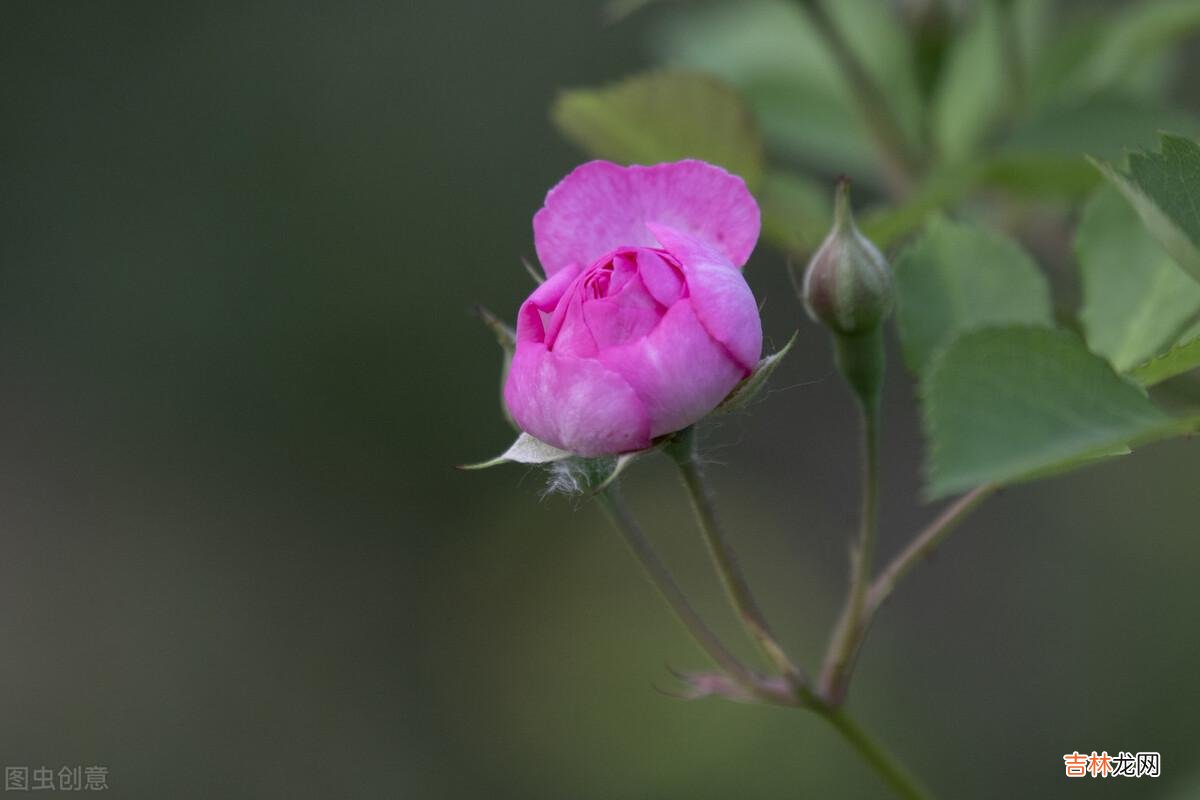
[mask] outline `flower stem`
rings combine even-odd
[[[928,792],[898,761],[846,714],[845,709],[840,707],[820,707],[815,710],[831,724],[898,797],[914,800],[928,800],[932,797]]]
[[[859,110],[879,151],[892,193],[900,197],[906,196],[911,190],[918,170],[918,159],[911,151],[907,137],[895,115],[885,94],[853,50],[820,0],[799,0],[799,5],[829,50],[831,55],[846,79]]]
[[[673,611],[700,646],[720,668],[753,696],[766,703],[810,709],[829,722],[898,797],[914,800],[929,800],[930,795],[899,762],[850,718],[843,708],[815,695],[800,672],[775,641],[726,540],[717,517],[713,500],[696,458],[694,432],[689,430],[666,449],[679,466],[719,574],[748,631],[784,676],[789,687],[776,687],[741,663],[725,646],[697,613],[651,545],[614,482],[595,497]],[[873,453],[867,460],[873,465],[875,458]]]
[[[1009,1],[1000,4],[998,11],[1000,15],[1002,56],[1006,82],[1006,96],[1007,112],[1010,120],[1015,119],[1021,112],[1025,103],[1027,84],[1021,36],[1019,13],[1016,3]]]
[[[655,550],[632,513],[619,490],[615,481],[595,497],[615,528],[622,534],[630,549],[672,610],[699,645],[714,662],[732,678],[749,690],[757,687],[757,677],[730,652],[692,606]]]
[[[737,612],[745,630],[771,664],[795,687],[806,686],[806,679],[799,668],[792,662],[774,636],[753,594],[725,533],[717,513],[712,493],[704,477],[698,457],[695,428],[689,428],[678,433],[666,450],[678,468],[714,565],[732,605]]]
[[[948,507],[928,526],[917,535],[913,540],[880,574],[872,585],[868,595],[866,612],[869,617],[873,615],[892,592],[899,580],[921,560],[927,556],[950,534],[963,519],[1000,487],[992,484],[985,484],[964,495]]]
[[[820,683],[821,694],[829,704],[836,707],[843,702],[858,651],[865,636],[869,622],[867,603],[878,522],[878,455],[879,433],[879,394],[860,395],[863,435],[863,454],[862,503],[859,534],[851,550],[851,572],[846,604],[832,636],[823,666]]]

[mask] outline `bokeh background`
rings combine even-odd
[[[650,63],[656,21],[685,7],[667,5],[609,25],[598,2],[4,2],[0,19],[0,760],[6,765],[107,764],[112,797],[653,798],[882,797],[881,786],[817,718],[785,710],[671,699],[668,669],[705,665],[593,506],[542,494],[539,475],[514,467],[466,475],[451,466],[500,452],[511,435],[496,407],[498,351],[469,311],[479,301],[510,318],[531,285],[518,259],[534,256],[529,222],[546,189],[582,158],[549,125],[546,110],[560,88],[611,81]],[[897,592],[864,650],[851,709],[944,797],[1200,797],[1196,442],[1176,441],[1074,475],[1010,490],[988,504]],[[832,368],[825,335],[802,317],[779,254],[762,245],[747,270],[775,345],[799,327],[800,341],[761,403],[706,434],[723,511],[769,615],[789,646],[812,666],[841,597],[857,476],[854,412]],[[740,646],[668,465],[652,459],[630,471],[627,490],[687,587]],[[921,440],[908,380],[894,359],[886,413],[882,549],[888,555],[937,510],[918,501]],[[1061,754],[1075,750],[1160,750],[1162,779],[1065,781]],[[1198,110],[1192,54],[1171,86],[1179,108]],[[1071,294],[1070,264],[1049,264],[1058,285]]]

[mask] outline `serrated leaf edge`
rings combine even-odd
[[[1200,334],[1187,340],[1177,342],[1166,350],[1142,362],[1129,370],[1126,374],[1141,385],[1147,387],[1152,386],[1160,382],[1200,367],[1200,362],[1176,373],[1165,375],[1152,381],[1144,381],[1142,376],[1151,371],[1151,366],[1168,359],[1180,351],[1195,347],[1200,347]]]
[[[929,397],[929,387],[951,345],[966,335],[975,335],[987,331],[1018,330],[1049,330],[1064,336],[1073,336],[1070,332],[1042,326],[1024,325],[980,327],[963,333],[934,354],[918,385],[918,394],[921,410],[921,425],[926,443],[926,452],[921,471],[924,486],[922,492],[926,500],[931,502],[956,494],[965,492],[984,483],[993,483],[1001,487],[1062,473],[1056,471],[1077,463],[1081,467],[1116,453],[1119,448],[1129,449],[1176,436],[1190,434],[1200,429],[1200,411],[1181,417],[1171,417],[1158,426],[1131,440],[1114,440],[1056,464],[1027,471],[1002,481],[957,482],[940,484],[935,480],[934,469],[940,447],[932,410],[935,405]],[[1133,379],[1114,370],[1114,374],[1141,388]]]
[[[1127,198],[1151,234],[1184,272],[1200,282],[1200,242],[1194,241],[1162,207],[1136,183],[1133,177],[1112,164],[1089,155],[1085,155],[1086,159]],[[1129,149],[1125,151],[1126,159],[1164,157],[1163,149],[1166,142],[1173,140],[1181,140],[1193,145],[1198,144],[1186,137],[1159,131],[1159,151],[1156,153],[1145,148]],[[1159,225],[1171,233],[1171,241],[1163,241],[1146,217],[1151,215]],[[1191,252],[1181,252],[1184,247]]]

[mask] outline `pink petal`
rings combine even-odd
[[[725,347],[713,339],[697,317],[688,299],[683,299],[672,306],[655,329],[648,335],[630,344],[600,351],[599,360],[623,377],[642,400],[650,416],[650,436],[654,437],[684,428],[708,414],[748,372],[741,365],[732,360]]]
[[[517,327],[517,339],[518,343],[524,340],[543,342],[546,336],[546,327],[542,317],[552,313],[579,273],[579,267],[573,265],[560,271],[540,285],[525,301],[518,312]]]
[[[588,265],[619,247],[654,246],[654,239],[645,226],[646,221],[660,222],[709,242],[738,268],[746,262],[756,243],[760,227],[760,213],[756,203],[742,179],[708,163],[693,159],[650,166],[621,166],[607,161],[592,161],[579,166],[548,193],[543,207],[533,218],[536,251],[548,277],[571,264]]]
[[[584,321],[599,348],[618,346],[647,334],[656,328],[665,310],[646,290],[640,278],[636,276],[625,284],[618,296],[587,301],[583,307]]]
[[[665,306],[670,306],[682,296],[684,287],[684,280],[678,269],[662,258],[659,254],[649,250],[639,250],[638,255],[639,273],[643,283],[655,300]]]
[[[754,297],[742,273],[726,260],[719,250],[702,240],[667,226],[653,222],[646,223],[665,250],[680,261],[686,278],[690,300],[698,318],[712,337],[725,346],[733,358],[748,372],[755,367],[761,355],[762,339],[761,321]]]
[[[612,278],[607,290],[607,295],[615,295],[622,291],[626,284],[638,274],[638,256],[639,250],[630,249],[617,252],[612,259]]]
[[[584,304],[584,296],[577,279],[565,298],[561,301],[556,309],[549,325],[545,342],[547,348],[559,354],[580,357],[594,357],[597,353],[597,342],[588,326],[584,311],[588,304]]]
[[[548,351],[541,343],[531,341],[518,344],[504,391],[505,401],[514,419],[523,430],[552,445],[583,456],[597,456],[641,449],[650,445],[650,422],[644,405],[627,382],[620,376],[596,360],[580,358]]]

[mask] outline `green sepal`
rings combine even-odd
[[[571,453],[552,446],[522,431],[511,446],[502,454],[486,461],[470,464],[460,465],[458,469],[469,470],[478,470],[509,463],[534,464],[546,464],[574,457]]]
[[[540,285],[545,282],[545,277],[539,273],[538,269],[527,259],[522,256],[521,261],[523,267],[529,276],[531,277],[535,284]]]
[[[502,351],[502,364],[500,380],[500,406],[502,414],[508,423],[515,429],[520,429],[509,412],[503,397],[503,392],[514,354],[516,345],[516,338],[514,330],[482,305],[477,305],[474,311],[488,329],[492,331]]]
[[[550,445],[522,431],[514,443],[501,455],[479,463],[460,465],[459,470],[478,470],[511,463],[549,467],[552,471],[547,491],[571,494],[596,494],[609,486],[635,461],[660,449],[676,435],[668,434],[658,438],[647,448],[611,456],[583,457]]]
[[[798,335],[796,331],[782,349],[761,359],[751,373],[739,383],[733,389],[716,407],[711,413],[715,415],[728,413],[745,407],[760,393],[773,373],[794,345]]]

